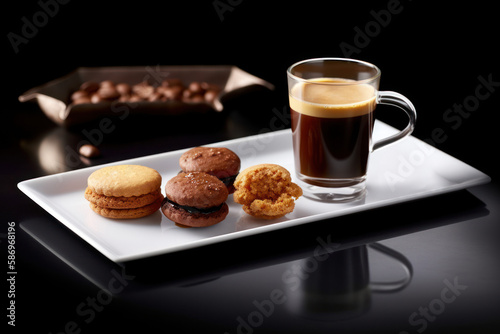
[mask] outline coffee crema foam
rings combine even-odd
[[[375,109],[376,101],[376,91],[374,87],[368,84],[358,84],[353,80],[337,78],[316,78],[303,83],[298,83],[292,88],[289,96],[290,104],[290,108],[299,113],[315,117],[326,118],[340,118],[360,116],[370,113]]]

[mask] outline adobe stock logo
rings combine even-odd
[[[283,305],[287,302],[288,298],[284,290],[280,287],[276,287],[270,291],[268,298],[261,300],[253,300],[251,311],[245,315],[239,315],[236,319],[236,323],[233,333],[227,331],[223,334],[251,334],[256,333],[258,328],[264,324],[268,318],[272,316],[278,308],[279,305]],[[319,263],[328,259],[331,254],[338,249],[341,245],[333,240],[330,234],[324,239],[320,237],[315,238],[318,244],[315,248],[311,257],[306,258],[306,261],[301,264],[294,264],[291,269],[286,270],[282,275],[282,283],[289,289],[293,291],[299,289],[301,281],[307,280],[311,274],[319,269]]]
[[[428,328],[429,324],[433,322],[446,310],[447,306],[455,302],[460,295],[469,287],[469,286],[459,283],[457,275],[452,281],[447,279],[443,280],[444,287],[437,298],[432,299],[426,306],[420,306],[417,311],[411,313],[408,319],[409,324],[415,329],[417,333],[423,333]],[[409,334],[409,331],[402,331],[398,334]]]
[[[226,12],[231,12],[244,1],[242,0],[213,0],[212,4],[221,22],[223,22],[225,18]]]
[[[445,110],[442,115],[443,124],[434,128],[430,133],[428,137],[422,140],[431,146],[427,146],[418,142],[415,149],[398,156],[398,164],[393,168],[384,172],[384,178],[391,191],[395,191],[397,187],[404,185],[404,182],[414,174],[418,168],[424,165],[427,161],[436,151],[435,147],[443,143],[449,139],[453,132],[458,130],[468,118],[478,111],[482,103],[491,97],[500,87],[500,81],[495,81],[491,72],[487,75],[479,75],[477,78],[478,83],[475,87],[474,92],[466,96],[461,103],[455,102],[452,107]]]
[[[68,321],[63,325],[61,330],[54,332],[49,332],[49,334],[79,334],[84,332],[86,333],[84,324],[89,324],[95,320],[98,314],[104,311],[107,305],[109,305],[113,300],[113,296],[122,293],[130,283],[136,276],[127,274],[124,267],[122,267],[120,272],[113,268],[110,272],[111,276],[105,288],[107,290],[101,289],[94,295],[85,297],[87,298],[76,306],[75,312],[78,317],[76,320],[74,318]]]
[[[381,9],[377,11],[373,10],[370,11],[370,16],[374,19],[369,21],[361,28],[357,26],[354,27],[355,34],[353,38],[353,44],[345,42],[341,42],[339,46],[342,52],[343,56],[349,58],[354,54],[358,54],[371,43],[371,41],[381,33],[384,27],[385,28],[391,23],[393,16],[399,14],[403,11],[404,7],[399,0],[389,0],[385,9]]]
[[[19,33],[11,31],[6,35],[16,55],[20,51],[19,47],[24,44],[28,44],[29,41],[37,36],[39,30],[47,25],[51,18],[55,17],[59,13],[60,5],[64,5],[70,2],[70,0],[39,0],[37,3],[40,9],[33,14],[30,19],[24,15],[21,19],[22,24]]]

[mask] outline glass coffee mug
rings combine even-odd
[[[346,320],[360,316],[370,309],[372,300],[372,293],[397,293],[407,288],[413,278],[413,265],[404,255],[382,244],[372,243],[322,254],[321,257],[310,257],[297,261],[293,261],[283,277],[287,300],[286,308],[293,313],[310,319],[328,321]],[[375,264],[383,266],[376,271],[386,273],[387,281],[374,281],[370,278],[373,262],[368,253],[368,247],[382,255],[383,262]],[[391,262],[384,263],[390,258]],[[399,265],[393,267],[392,263]]]
[[[366,178],[369,156],[373,151],[403,138],[412,133],[416,119],[416,111],[412,103],[405,97],[399,93],[387,91],[378,91],[381,72],[376,66],[366,62],[342,58],[318,58],[298,62],[287,69],[289,98],[292,126],[293,148],[297,177],[306,197],[327,202],[344,202],[363,198],[366,192]],[[372,137],[374,122],[374,111],[377,104],[385,104],[398,107],[406,112],[409,117],[409,122],[405,129],[373,144]]]

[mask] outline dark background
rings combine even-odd
[[[54,6],[55,1],[10,1],[3,9],[3,100],[1,141],[2,155],[2,221],[58,223],[16,189],[16,184],[22,180],[47,174],[32,155],[32,148],[45,134],[60,130],[32,103],[19,103],[17,97],[27,90],[62,76],[82,66],[233,65],[275,84],[273,95],[252,101],[249,109],[234,105],[225,114],[209,122],[179,118],[180,126],[141,123],[139,127],[128,119],[102,142],[103,158],[92,163],[99,164],[226,139],[228,128],[214,123],[230,121],[240,136],[257,133],[270,122],[273,108],[287,107],[286,68],[298,60],[319,57],[343,57],[342,42],[356,47],[357,31],[372,26],[380,27],[351,57],[374,63],[382,70],[381,90],[394,90],[407,96],[416,106],[418,117],[414,136],[426,140],[439,128],[448,137],[435,146],[493,177],[493,183],[497,184],[498,133],[500,86],[454,130],[443,118],[448,109],[474,95],[481,76],[500,83],[498,36],[499,31],[497,6],[494,2],[478,1],[443,5],[436,2],[402,0],[386,26],[375,25],[374,12],[379,14],[395,1],[306,1],[302,2],[232,1],[222,0],[218,2],[230,6],[221,19],[212,1],[72,1]],[[58,260],[22,232],[18,232],[20,269],[18,322],[26,327],[36,328],[35,333],[62,330],[63,324],[74,316],[74,307],[87,296],[95,296],[97,290],[85,279]],[[165,315],[152,309],[149,317],[141,321],[140,307],[118,301],[83,332],[91,332],[114,323],[121,330],[128,330],[120,312],[126,310],[124,317],[138,328],[143,324],[153,325]],[[10,32],[21,36],[25,18],[30,22],[44,8],[41,4],[51,4],[52,15],[16,53],[7,36]],[[398,127],[405,122],[404,116],[391,108],[379,107],[379,118]],[[61,130],[60,135],[78,141],[79,130]],[[191,318],[178,318],[175,324],[196,327]],[[223,249],[215,249],[214,254],[228,256]],[[198,259],[197,254],[190,254],[187,259]],[[313,244],[318,232],[311,232]],[[457,206],[447,200],[450,210]],[[164,331],[175,329],[165,324]],[[295,250],[286,247],[282,253]],[[86,167],[83,163],[72,168]],[[360,223],[354,218],[349,223]],[[30,322],[31,318],[43,320]],[[222,326],[217,332],[225,332]]]
[[[363,31],[375,21],[373,12],[379,13],[396,3],[397,14],[392,14],[389,23],[374,32],[365,46],[348,56],[374,63],[382,69],[381,90],[396,90],[411,99],[419,112],[415,135],[422,139],[430,138],[434,128],[442,128],[449,137],[438,147],[490,174],[497,172],[488,156],[495,157],[492,147],[496,142],[495,136],[499,95],[497,91],[487,99],[455,130],[442,119],[445,111],[474,93],[480,76],[487,78],[490,74],[494,81],[500,81],[497,19],[494,4],[480,1],[455,3],[451,6],[421,1],[372,1],[368,3],[355,1],[330,2],[312,1],[278,5],[263,1],[234,1],[232,5],[220,0],[230,7],[221,9],[222,21],[212,1],[145,1],[128,3],[112,1],[72,1],[59,5],[56,13],[15,53],[9,39],[4,37],[5,68],[4,73],[4,104],[17,107],[16,114],[28,106],[18,106],[17,97],[26,90],[66,74],[80,66],[158,65],[225,64],[235,65],[276,85],[276,99],[255,112],[261,118],[274,107],[282,108],[287,102],[285,70],[288,66],[299,60],[317,57],[344,57],[340,44],[344,42],[356,47],[356,27]],[[5,14],[5,37],[10,32],[21,35],[24,16],[33,23],[33,16],[43,8],[35,0],[11,3]],[[16,125],[7,128],[7,142],[16,141]]]

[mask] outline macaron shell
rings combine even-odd
[[[97,194],[108,196],[120,197],[141,196],[155,191],[161,187],[161,175],[155,170],[146,166],[134,165],[119,165],[115,166],[108,166],[97,170],[90,175],[88,179],[88,187]]]
[[[220,205],[227,200],[228,194],[227,186],[215,176],[199,172],[187,173],[181,172],[168,181],[165,187],[165,194],[170,200],[184,206],[189,206],[197,208],[208,208]]]
[[[100,215],[107,218],[118,219],[132,219],[144,217],[152,214],[160,209],[163,199],[163,195],[154,202],[148,205],[142,207],[130,209],[115,209],[105,208],[98,206],[93,203],[89,203],[90,208],[95,212]]]
[[[93,192],[88,186],[84,195],[87,200],[92,203],[98,206],[103,208],[118,209],[130,209],[142,207],[150,204],[156,201],[160,196],[163,197],[161,193],[161,189],[159,188],[154,192],[139,196],[132,196],[126,197],[122,196],[118,197],[101,195]]]
[[[193,148],[185,152],[179,159],[179,164],[183,171],[188,172],[205,172],[220,178],[222,178],[236,175],[239,172],[241,164],[240,158],[232,151],[224,147],[204,147],[202,146]]]

